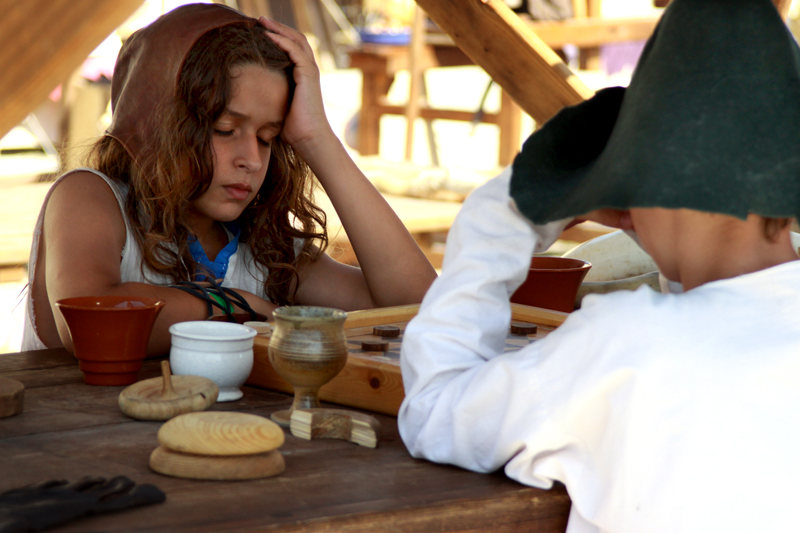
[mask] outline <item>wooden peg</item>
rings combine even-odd
[[[295,409],[291,417],[290,428],[292,435],[307,440],[319,438],[334,438],[346,440],[367,447],[375,448],[379,439],[380,429],[380,423],[372,416],[348,410],[330,409],[318,409]]]
[[[163,383],[161,395],[161,399],[165,400],[169,400],[177,398],[178,396],[175,392],[172,384],[171,373],[170,365],[168,360],[163,360],[161,363],[162,375]]]

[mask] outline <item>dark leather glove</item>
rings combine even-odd
[[[111,512],[129,508],[165,502],[166,494],[152,484],[137,485],[127,477],[118,476],[111,479],[86,477],[72,483],[62,480],[53,480],[30,486],[14,489],[0,494],[0,533],[12,533],[38,531],[66,522],[85,515]]]

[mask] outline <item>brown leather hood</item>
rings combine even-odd
[[[134,159],[141,158],[145,144],[158,120],[157,111],[174,96],[183,63],[191,48],[202,35],[213,29],[236,23],[245,22],[255,25],[258,21],[228,7],[216,4],[190,4],[178,8],[164,15],[148,26],[137,31],[125,42],[118,56],[113,77],[111,98],[112,110],[112,121],[106,134],[119,140]]]

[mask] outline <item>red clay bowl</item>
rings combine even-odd
[[[511,302],[550,309],[565,312],[572,312],[574,308],[576,295],[584,278],[591,267],[591,263],[583,260],[570,258],[545,256],[537,256],[532,258],[531,265],[527,278],[511,297]]]
[[[128,385],[137,381],[137,374],[147,353],[147,346],[154,323],[165,302],[159,299],[135,296],[89,296],[63,299],[55,302],[64,317],[72,340],[74,353],[84,374],[84,382],[93,385]]]

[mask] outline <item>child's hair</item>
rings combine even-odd
[[[792,218],[772,218],[762,217],[762,228],[764,237],[770,242],[776,242],[779,234],[783,229],[790,225]]]
[[[128,184],[130,188],[126,209],[134,235],[142,251],[144,266],[177,282],[191,279],[203,272],[188,250],[192,234],[186,222],[187,210],[209,187],[214,172],[212,143],[213,127],[232,98],[231,70],[236,66],[257,65],[282,74],[289,84],[290,103],[294,87],[292,72],[293,64],[287,55],[272,42],[261,25],[233,24],[207,31],[194,45],[185,59],[179,78],[175,97],[153,118],[155,137],[145,140],[144,156],[135,161],[115,138],[107,136],[98,141],[90,155],[90,165],[111,177]],[[240,240],[249,244],[256,262],[269,270],[265,283],[265,292],[273,303],[283,305],[292,304],[297,285],[299,261],[316,253],[312,243],[319,242],[319,251],[326,248],[325,214],[313,201],[313,179],[309,168],[291,148],[276,137],[272,143],[272,152],[265,179],[255,198],[238,219],[241,230]],[[295,254],[295,238],[305,242],[299,255]]]

